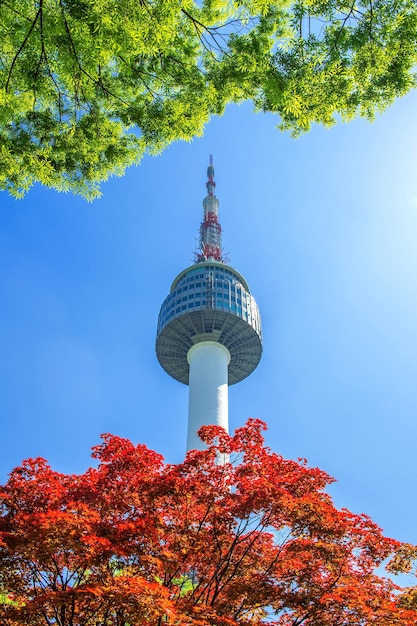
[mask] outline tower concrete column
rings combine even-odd
[[[228,431],[228,367],[230,360],[230,354],[228,349],[220,343],[212,341],[203,341],[191,346],[186,357],[189,364],[189,400],[187,446],[187,450],[196,449],[204,449],[204,445],[196,433],[202,425],[218,425]]]

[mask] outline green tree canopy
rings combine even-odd
[[[98,184],[112,174],[122,174],[128,165],[139,162],[146,151],[155,155],[176,139],[189,140],[201,134],[212,114],[221,115],[228,103],[252,99],[257,110],[278,113],[281,127],[296,134],[309,129],[313,122],[331,125],[338,115],[346,120],[358,114],[370,118],[414,86],[417,37],[417,8],[414,0],[299,0],[293,3],[283,0],[117,0],[1,0],[0,11],[0,188],[21,197],[36,180],[59,190],[69,190],[91,198],[98,194]]]

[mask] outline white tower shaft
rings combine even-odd
[[[228,431],[228,367],[230,360],[230,354],[227,348],[218,342],[210,341],[203,341],[192,346],[188,352],[187,359],[190,367],[189,376],[189,402],[188,423],[187,450],[196,449],[201,450],[205,448],[205,444],[200,440],[197,434],[200,427],[204,425],[218,425]]]

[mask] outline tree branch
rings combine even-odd
[[[41,14],[41,7],[39,7],[35,17],[21,45],[15,55],[12,61],[8,74],[8,76],[5,87],[5,91],[8,92],[8,90],[13,70],[18,58],[22,52],[28,41],[32,33]]]

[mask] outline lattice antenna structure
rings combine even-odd
[[[196,255],[196,262],[209,261],[215,261],[224,262],[222,255],[221,226],[219,222],[219,201],[215,194],[215,190],[216,184],[214,180],[214,176],[213,155],[209,156],[209,165],[207,169],[207,180],[206,184],[207,190],[207,195],[203,202],[203,220],[200,227],[200,233],[198,251]]]
[[[221,230],[218,218],[219,202],[215,195],[213,159],[211,155],[207,172],[207,195],[203,201],[204,216],[200,229],[199,250],[194,264],[181,272],[172,283],[170,292],[161,306],[158,321],[156,343],[156,352],[159,362],[165,371],[176,380],[189,386],[188,432],[187,449],[202,449],[204,446],[196,433],[202,425],[215,424],[228,430],[228,386],[239,382],[251,374],[258,364],[262,353],[262,335],[259,309],[244,277],[237,271],[226,264],[222,255]]]

